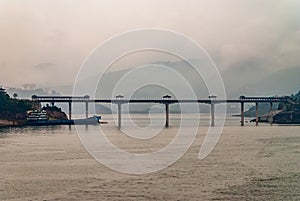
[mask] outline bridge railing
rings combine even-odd
[[[251,100],[252,101],[257,101],[255,100],[260,101],[286,101],[290,100],[290,97],[286,96],[280,97],[252,97],[240,96],[239,99],[242,100],[247,101]]]
[[[39,96],[33,95],[32,97],[32,101],[51,102],[87,102],[97,102],[118,103],[151,103],[149,102],[158,103],[170,104],[175,103],[192,103],[196,102],[201,103],[225,103],[252,102],[289,102],[291,99],[288,97],[248,97],[242,96],[241,95],[239,99],[228,99],[224,100],[220,99],[197,99],[199,100],[191,99],[181,99],[179,100],[170,98],[166,99],[132,99],[92,99],[91,100],[89,96]]]
[[[88,95],[84,96],[41,96],[33,95],[32,98],[33,101],[39,101],[41,100],[46,101],[50,100],[48,101],[63,100],[75,100],[73,99],[80,100],[88,100],[91,98]]]

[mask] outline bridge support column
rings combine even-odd
[[[89,111],[88,104],[89,104],[86,100],[85,105],[86,116],[85,114],[86,118],[88,118]]]
[[[70,102],[68,103],[69,107],[69,120],[72,120],[72,115],[71,117],[72,113],[72,103]]]
[[[118,105],[118,128],[120,131],[121,127],[121,104],[120,103],[116,104]]]
[[[256,126],[258,126],[258,102],[255,103],[256,107],[256,118],[255,123],[256,121]]]
[[[210,108],[211,116],[211,126],[215,126],[215,104],[213,103],[211,103],[211,110]]]
[[[241,102],[241,126],[244,126],[244,102]]]
[[[169,104],[165,104],[165,112],[166,118],[165,127],[168,128],[169,126]]]
[[[273,121],[273,102],[270,102],[270,122],[272,125]]]

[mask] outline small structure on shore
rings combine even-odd
[[[0,94],[6,94],[6,90],[4,88],[0,87]]]

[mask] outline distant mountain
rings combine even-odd
[[[27,99],[31,99],[32,95],[60,95],[60,93],[54,90],[42,89],[43,88],[31,89],[25,89],[10,87],[9,86],[6,90],[9,95],[12,96],[14,95],[12,94],[17,94],[18,98]]]
[[[287,68],[278,70],[267,66],[263,60],[250,59],[245,61],[234,64],[227,69],[220,72],[226,89],[227,97],[233,98],[237,98],[241,95],[257,96],[262,95],[272,96],[275,95],[289,95],[300,89],[300,80],[297,75],[300,75],[300,67]],[[167,61],[161,61],[152,64],[154,65],[158,64],[168,66],[177,72],[185,78],[193,88],[198,98],[207,98],[209,94],[207,87],[200,75],[193,70],[189,64],[182,60],[173,62]],[[96,90],[96,97],[107,98],[111,98],[111,94],[116,84],[123,76],[134,68],[116,71],[109,71],[103,76],[98,84],[98,90]],[[81,95],[85,95],[86,89],[91,89],[95,88],[94,83],[90,80],[98,80],[100,75],[96,74],[80,82],[83,83],[79,92],[82,91]],[[149,87],[147,87],[140,90],[138,94],[144,97],[161,97],[162,93],[166,93],[161,90],[154,90]],[[73,86],[55,86],[53,89],[63,94],[69,95],[72,94]],[[167,79],[175,86],[179,84],[170,76],[168,77],[163,77],[163,75],[155,74],[156,75],[150,73],[147,77],[151,77],[155,76],[158,79]],[[192,61],[201,65],[201,60],[194,60]]]
[[[276,72],[266,77],[259,82],[253,85],[252,87],[259,89],[259,94],[276,95],[289,95],[296,92],[300,89],[300,78],[299,80],[300,72],[300,67],[294,67],[296,68],[283,69]]]
[[[258,106],[258,116],[261,116],[265,114],[270,112],[270,104],[268,103],[260,103]],[[256,115],[256,106],[252,106],[252,107],[248,109],[250,110],[245,111],[244,115],[247,117],[255,117]],[[278,103],[274,103],[272,107],[272,110],[278,110],[279,106],[279,104]]]
[[[248,60],[232,65],[226,70],[220,72],[222,78],[224,82],[227,97],[233,98],[237,98],[241,95],[257,96],[262,95],[272,96],[275,95],[289,95],[300,89],[300,80],[298,76],[300,73],[300,67],[282,69],[278,70],[266,67],[264,61]],[[198,98],[207,98],[209,94],[207,87],[200,75],[193,70],[185,61],[177,61],[173,62],[165,61],[161,61],[152,65],[159,64],[170,67],[181,75],[188,81],[194,90]],[[97,97],[110,97],[116,83],[127,73],[133,69],[125,69],[127,70],[114,71],[106,73],[100,81],[98,86],[102,86],[101,90],[97,90]],[[149,87],[141,89],[140,94],[144,97],[161,97],[161,91],[156,89],[154,90]],[[94,88],[93,84],[90,80],[98,79],[98,75],[95,76],[82,81],[83,85],[82,90]],[[178,83],[170,77],[159,77],[162,75],[156,74],[150,74],[147,76],[152,77],[154,76],[158,79],[169,79],[174,86],[178,85]],[[199,65],[201,65],[201,61],[195,60]]]
[[[258,61],[250,60],[247,61],[245,61],[238,63],[234,64],[228,68],[228,69],[221,72],[222,77],[228,97],[238,97],[243,94],[254,94],[252,93],[258,90],[254,88],[249,88],[249,85],[250,86],[257,83],[264,79],[269,75],[272,73],[269,71],[274,71],[274,70],[264,67],[263,63]]]
[[[285,103],[274,103],[273,105],[272,112],[270,112],[270,104],[268,103],[260,103],[258,109],[259,121],[264,122],[268,122],[272,121],[273,123],[284,124],[300,124],[300,90],[296,95],[292,94],[290,97],[290,101]],[[254,106],[249,109],[249,110],[245,112],[245,116],[251,117],[255,117],[256,115],[256,107]],[[251,120],[254,121],[256,120]]]
[[[112,113],[111,109],[101,104],[96,104],[95,106],[95,110],[96,114],[112,114]]]
[[[207,88],[200,75],[197,74],[193,68],[183,61],[178,61],[174,62],[161,62],[153,63],[152,66],[163,65],[170,68],[186,79],[191,86],[194,90],[196,94],[199,98],[207,98],[209,94]],[[98,88],[96,92],[96,97],[107,98],[111,98],[113,89],[116,85],[124,75],[134,68],[124,70],[107,72],[103,76],[98,84]],[[168,90],[161,87],[157,87],[154,82],[153,86],[144,87],[140,88],[138,93],[134,94],[134,98],[143,98],[147,97],[156,98],[160,98],[168,92]],[[162,74],[158,74],[150,71],[147,75],[148,78],[154,77],[158,80],[165,80],[169,81],[170,85],[176,87],[180,93],[185,91],[179,83],[175,78],[175,76]],[[78,89],[79,93],[83,94],[89,89],[95,88],[94,83],[90,80],[98,80],[100,75],[95,75],[94,77],[90,77],[84,80],[79,81],[81,86]],[[151,63],[148,67],[151,68]]]
[[[246,84],[241,81],[240,87],[236,87],[235,91],[229,91],[234,95],[242,94],[252,96],[258,96],[265,95],[263,96],[285,95],[289,95],[296,92],[300,89],[300,81],[299,77],[300,73],[300,67],[296,67],[294,68],[282,69],[265,76],[261,77],[259,70],[258,72],[251,75],[249,74],[247,75],[253,78],[253,83]]]

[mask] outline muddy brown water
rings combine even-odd
[[[148,174],[136,175],[127,174],[114,171],[93,159],[81,144],[74,126],[62,126],[11,128],[0,129],[0,200],[300,200],[300,126],[278,126],[263,125],[256,127],[249,123],[244,127],[238,126],[238,118],[228,120],[221,137],[217,145],[211,154],[203,160],[198,160],[198,154],[208,127],[203,124],[199,128],[197,136],[192,145],[184,155],[178,161],[162,170]],[[178,128],[174,124],[176,117],[171,117],[171,127],[163,130],[160,134],[153,139],[147,140],[135,140],[122,135],[113,124],[112,120],[104,126],[110,140],[116,145],[125,150],[136,153],[151,152],[162,148],[171,141]],[[87,134],[97,128],[91,126],[85,127]],[[142,117],[139,121],[146,121]]]

